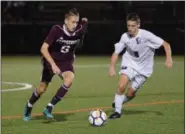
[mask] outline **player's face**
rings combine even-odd
[[[69,16],[68,19],[67,17],[65,22],[67,27],[70,32],[76,31],[75,30],[78,24],[79,20],[79,16]]]
[[[127,21],[127,29],[130,35],[135,36],[137,34],[139,27],[137,22],[135,21]]]

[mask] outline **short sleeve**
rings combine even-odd
[[[113,46],[115,46],[115,50],[114,53],[118,54],[123,51],[123,50],[126,46],[125,45],[125,35],[124,33],[121,37],[120,41]]]
[[[146,35],[147,38],[150,43],[149,44],[150,47],[156,49],[160,48],[162,45],[164,41],[163,39],[157,36],[150,32],[147,32]]]
[[[53,26],[50,31],[45,40],[44,41],[50,45],[52,45],[52,44],[56,38],[57,32],[57,26]]]

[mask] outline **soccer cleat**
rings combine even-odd
[[[25,121],[29,121],[31,119],[31,115],[32,107],[28,107],[28,103],[27,102],[25,107],[23,119]]]
[[[23,119],[25,122],[29,121],[31,119],[30,116],[24,116]]]
[[[122,115],[117,112],[115,112],[109,116],[109,119],[114,119],[122,117],[120,116]]]
[[[115,108],[115,102],[112,103],[112,108]]]
[[[49,111],[46,107],[43,112],[44,116],[48,119],[54,119],[54,117],[51,113],[50,111],[49,113]]]

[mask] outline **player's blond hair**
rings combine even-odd
[[[79,13],[77,9],[75,8],[71,8],[73,9],[69,9],[67,13],[65,14],[65,18],[68,18],[70,16],[79,16]]]

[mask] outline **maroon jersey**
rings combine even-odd
[[[83,37],[86,31],[87,27],[87,23],[85,20],[78,25],[76,29],[73,33],[69,33],[67,30],[65,25],[54,25],[51,29],[48,35],[45,40],[45,42],[49,44],[49,52],[51,56],[54,60],[58,64],[62,62],[73,62],[74,58],[74,52],[76,47],[80,44],[81,40],[83,40]]]

